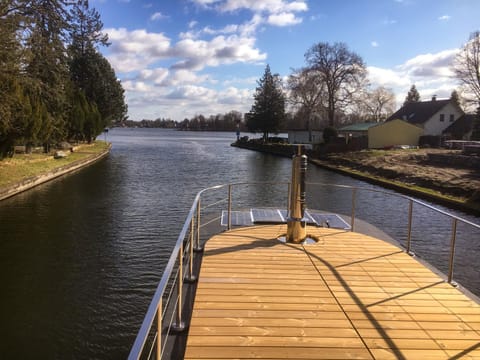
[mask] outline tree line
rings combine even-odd
[[[15,145],[24,144],[28,150],[35,146],[43,146],[45,151],[49,151],[50,146],[63,141],[85,141],[90,142],[114,121],[126,119],[127,107],[124,97],[124,90],[108,60],[99,51],[99,46],[109,46],[108,36],[102,32],[103,24],[97,11],[89,6],[88,0],[7,0],[0,2],[0,158],[11,154]]]
[[[258,81],[254,96],[254,103],[246,117],[245,122],[249,131],[262,133],[266,141],[270,132],[276,133],[288,123],[287,127],[306,130],[319,129],[334,129],[335,125],[342,122],[348,123],[372,121],[377,122],[384,120],[396,110],[395,96],[392,91],[383,87],[372,88],[368,82],[366,65],[361,57],[349,49],[345,43],[334,43],[318,42],[305,52],[305,66],[299,69],[294,69],[285,85],[279,75],[273,73],[267,64],[264,74]],[[479,74],[480,56],[480,31],[471,33],[468,42],[463,45],[454,62],[453,69],[461,86],[462,97],[457,91],[453,91],[451,97],[459,104],[477,108],[477,119],[473,126],[472,139],[480,139],[480,78]],[[420,95],[413,84],[405,101],[420,101]],[[285,112],[288,104],[292,112]]]
[[[140,121],[127,120],[116,124],[116,126],[125,127],[156,128],[173,128],[179,130],[202,131],[245,131],[246,129],[242,121],[243,119],[243,114],[237,111],[232,111],[222,114],[211,115],[207,117],[201,114],[198,114],[189,119],[187,118],[180,122],[173,120],[160,118],[153,120],[144,119]]]

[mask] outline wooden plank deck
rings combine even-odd
[[[303,246],[279,242],[276,238],[286,232],[286,225],[265,225],[232,230],[212,237],[206,244],[184,359],[441,359],[480,359],[480,305],[469,298],[395,246],[361,234],[332,229],[309,227],[308,232],[319,237],[319,243]]]

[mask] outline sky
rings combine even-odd
[[[457,53],[466,42],[473,31],[480,30],[480,1],[476,0],[90,0],[90,6],[99,12],[112,45],[99,49],[109,60],[124,88],[131,120],[169,118],[178,121],[201,114],[207,116],[226,113],[233,110],[243,113],[250,111],[257,82],[264,73],[266,65],[285,79],[296,69],[306,66],[304,54],[315,44],[341,42],[364,59],[372,88],[383,86],[393,91],[399,108],[411,86],[415,84],[423,101],[435,96],[446,99],[459,84],[450,67]]]

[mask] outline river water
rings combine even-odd
[[[200,189],[215,184],[243,181],[290,181],[291,160],[228,146],[236,138],[234,133],[198,133],[156,129],[111,129],[107,140],[114,144],[108,157],[89,167],[4,201],[0,203],[0,278],[2,289],[0,300],[0,355],[6,359],[120,359],[126,357],[194,197]],[[444,271],[450,237],[451,220],[420,207],[414,209],[414,228],[412,240],[414,250]],[[385,228],[389,234],[404,244],[406,237],[406,201],[400,198],[386,198],[382,194],[359,191],[358,202],[363,201],[369,205],[357,206],[357,215]],[[480,232],[459,224],[455,278],[474,292],[480,294],[480,272],[478,262],[480,255]],[[348,214],[351,203],[351,192],[322,191],[312,187],[307,196],[308,206]],[[381,188],[309,165],[307,181],[358,186],[374,190]],[[477,223],[480,219],[457,211],[441,208]],[[441,227],[434,226],[440,220]]]

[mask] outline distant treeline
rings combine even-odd
[[[180,122],[169,119],[159,118],[155,120],[147,120],[145,119],[140,121],[126,120],[117,124],[117,126],[124,127],[151,128],[164,128],[194,131],[236,131],[238,128],[241,132],[246,130],[242,113],[235,111],[231,111],[225,114],[219,114],[206,117],[203,115],[197,115],[190,119],[185,118],[184,120]]]

